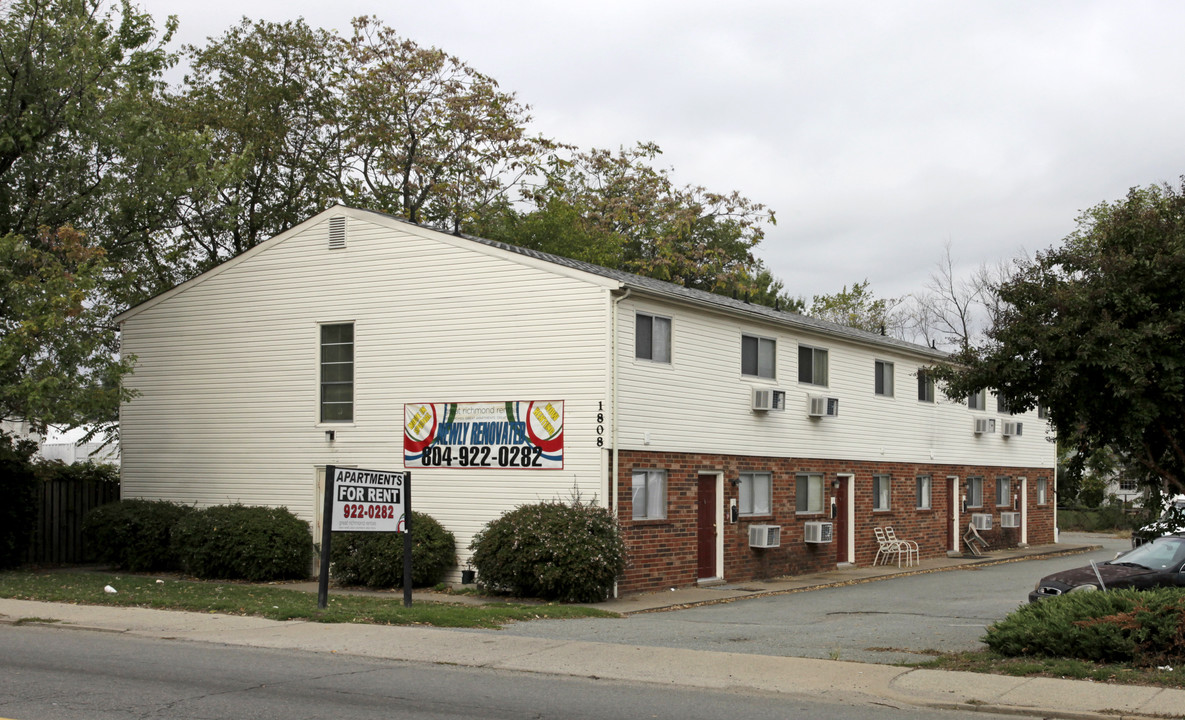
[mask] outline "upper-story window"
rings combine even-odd
[[[776,347],[776,342],[772,339],[748,335],[742,335],[742,374],[752,376],[775,379]]]
[[[923,402],[931,403],[935,402],[935,384],[933,376],[923,368],[920,368],[917,373],[918,385],[918,401]]]
[[[968,398],[968,407],[972,410],[986,410],[986,389],[981,389],[971,394]]]
[[[828,386],[828,351],[824,349],[800,345],[798,351],[798,379],[800,383],[804,383],[822,386]]]
[[[876,395],[891,397],[894,395],[894,366],[892,362],[877,360],[874,363],[874,391]]]
[[[997,409],[1000,414],[1011,414],[1010,402],[1006,395],[1002,392],[996,392],[997,404]]]
[[[647,314],[638,312],[636,316],[635,334],[636,358],[669,364],[671,360],[671,322],[669,318]]]
[[[354,349],[354,326],[351,322],[339,324],[324,324],[320,326],[320,421],[325,422],[349,422],[353,420]]]

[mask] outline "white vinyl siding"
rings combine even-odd
[[[456,535],[463,562],[473,534],[504,512],[542,498],[569,497],[574,489],[603,505],[609,503],[607,453],[594,442],[610,416],[611,282],[364,211],[345,210],[350,216],[348,247],[328,251],[328,224],[322,215],[127,313],[122,325],[123,351],[137,356],[136,371],[125,380],[137,396],[121,408],[123,497],[167,498],[196,506],[233,503],[285,507],[316,525],[315,467],[341,463],[382,470],[403,470],[402,435],[404,403],[564,400],[565,471],[431,469],[414,472],[414,508],[434,517]],[[320,323],[351,321],[356,334],[352,423],[320,423]],[[632,322],[618,324],[632,354]],[[326,441],[326,428],[336,431],[333,443]]]

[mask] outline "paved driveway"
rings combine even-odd
[[[1116,552],[1130,548],[1130,541],[1101,535],[1066,534],[1065,542],[1103,545],[1103,550],[1085,554],[1031,560],[909,576],[805,592],[757,598],[674,611],[633,615],[619,620],[532,621],[489,632],[536,637],[814,658],[834,658],[867,662],[894,663],[930,659],[934,652],[977,649],[986,627],[1027,601],[1027,594],[1039,578],[1052,572],[1114,557]]]

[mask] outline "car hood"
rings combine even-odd
[[[1155,573],[1152,569],[1102,563],[1097,565],[1099,574],[1106,585],[1119,584],[1126,584],[1133,581],[1136,577]],[[1089,565],[1056,573],[1043,578],[1042,582],[1051,581],[1057,581],[1072,586],[1087,584],[1097,584],[1098,580],[1093,569]]]

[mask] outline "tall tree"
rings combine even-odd
[[[342,160],[339,171],[344,195],[353,203],[401,215],[414,222],[435,225],[456,233],[488,206],[506,197],[523,176],[535,171],[553,143],[528,134],[529,108],[498,88],[497,82],[456,57],[435,48],[423,48],[368,16],[353,20],[354,32],[345,48],[344,94]]]
[[[955,355],[956,364],[938,369],[953,397],[963,397],[985,386],[999,389],[1017,411],[1043,405],[1063,444],[1075,451],[1070,469],[1076,471],[1101,449],[1109,448],[1150,486],[1185,493],[1185,365],[1180,352],[1185,340],[1185,178],[1178,188],[1167,184],[1132,189],[1122,201],[1105,202],[1083,213],[1076,229],[1060,246],[1019,262],[1014,276],[999,287],[1000,313],[985,342]]]
[[[50,423],[72,426],[115,421],[121,396],[119,378],[131,368],[130,358],[117,359],[111,306],[96,300],[107,268],[104,250],[69,226],[55,230],[45,229],[32,239],[12,234],[0,236],[0,363],[0,420],[23,419],[42,431]]]
[[[206,153],[186,170],[188,185],[177,208],[178,235],[196,257],[194,271],[206,269],[248,249],[323,209],[338,196],[331,169],[337,158],[340,105],[337,59],[345,48],[339,36],[309,27],[301,20],[279,23],[244,20],[204,47],[186,46],[190,69],[178,94],[170,100],[167,116],[172,125],[200,141]]]
[[[480,234],[503,235],[497,238],[710,292],[768,298],[772,304],[782,291],[752,252],[764,236],[764,222],[774,223],[773,212],[737,193],[719,194],[698,186],[676,186],[667,169],[654,166],[662,150],[650,142],[616,152],[600,149],[570,153],[570,157],[552,156],[544,182],[526,193],[532,211],[511,211],[512,223],[481,219],[471,227]]]
[[[0,7],[0,151],[0,232],[34,237],[41,226],[92,226],[102,217],[110,193],[114,167],[120,163],[119,147],[133,128],[124,122],[128,113],[138,113],[134,100],[153,87],[172,58],[162,49],[176,25],[171,19],[159,40],[151,18],[125,0],[109,7],[101,0],[16,0]]]

